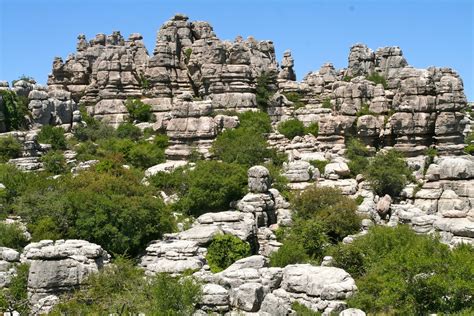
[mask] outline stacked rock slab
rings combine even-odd
[[[411,187],[406,188],[403,193],[407,198],[409,203],[393,205],[392,212],[397,221],[410,224],[417,233],[430,233],[439,232],[443,241],[451,245],[463,243],[474,244],[474,158],[470,156],[448,156],[438,158],[428,168],[425,179],[425,183],[418,190]]]
[[[49,240],[44,240],[39,242],[30,244],[25,247],[21,260],[29,264],[28,289],[28,295],[31,306],[38,304],[42,300],[51,301],[55,300],[50,296],[57,296],[65,292],[73,290],[78,288],[90,274],[96,272],[109,262],[109,255],[98,245],[82,240],[58,240],[54,242]]]
[[[346,305],[344,300],[351,296],[357,289],[351,276],[342,269],[330,267],[320,267],[304,264],[290,265],[284,268],[268,267],[268,260],[262,256],[253,256],[237,261],[225,270],[217,274],[203,273],[196,273],[195,276],[205,281],[204,294],[197,315],[213,312],[221,313],[231,311],[247,313],[258,313],[258,315],[268,315],[285,316],[292,313],[291,304],[296,301],[314,310],[326,313],[342,311]]]
[[[0,289],[6,287],[10,284],[11,280],[16,274],[16,267],[20,262],[20,253],[13,249],[5,247],[0,247]]]

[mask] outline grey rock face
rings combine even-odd
[[[59,240],[55,242],[47,240],[44,240],[39,242],[30,244],[26,246],[22,255],[22,261],[28,262],[30,265],[28,280],[28,289],[30,304],[34,305],[43,299],[50,295],[55,295],[78,288],[89,275],[96,272],[109,262],[109,255],[98,245],[81,240]]]
[[[248,183],[250,192],[257,193],[262,193],[267,192],[270,188],[270,175],[268,169],[262,166],[253,166],[248,171],[248,176],[249,180]]]

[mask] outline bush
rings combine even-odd
[[[28,240],[25,235],[22,229],[16,224],[8,224],[0,222],[0,247],[5,247],[12,248],[17,250],[21,250],[25,246],[28,244]]]
[[[377,114],[369,110],[369,105],[365,103],[364,102],[361,106],[361,108],[357,111],[356,116],[358,117],[366,115],[375,115]]]
[[[23,217],[26,221],[35,241],[42,235],[46,227],[53,227],[52,220],[55,228],[54,235],[63,239],[83,239],[99,244],[112,254],[125,254],[136,255],[145,248],[147,243],[161,237],[164,232],[170,232],[173,228],[173,221],[171,215],[161,199],[155,197],[154,189],[141,184],[141,175],[131,170],[120,169],[113,173],[97,173],[93,171],[85,171],[76,176],[65,175],[58,179],[43,179],[35,185],[31,185],[17,198],[12,206],[14,213]]]
[[[43,164],[43,168],[48,172],[54,174],[61,174],[66,172],[67,171],[66,160],[62,151],[50,151],[49,152],[41,157],[41,161]]]
[[[375,83],[376,84],[382,84],[384,88],[385,89],[389,88],[385,78],[383,76],[376,72],[374,72],[374,73],[368,76],[367,77],[366,79]]]
[[[171,172],[158,172],[154,175],[148,178],[148,182],[153,186],[169,195],[176,193],[181,195],[185,193],[187,188],[187,176],[186,171],[187,171],[184,167],[180,167]]]
[[[94,142],[99,140],[111,138],[115,135],[115,129],[104,122],[96,119],[89,116],[83,108],[81,111],[82,118],[86,124],[85,126],[80,126],[75,129],[73,133],[75,137],[78,141],[87,141],[89,140]]]
[[[312,134],[313,136],[317,137],[319,133],[319,124],[316,122],[314,122],[312,123],[306,127],[305,128],[305,134]]]
[[[245,168],[236,164],[232,164],[213,161],[199,161],[193,170],[188,170],[184,181],[180,200],[173,206],[178,210],[190,215],[198,216],[204,213],[224,211],[228,209],[230,202],[237,200],[244,196],[247,190],[247,173]]]
[[[358,232],[360,228],[361,220],[356,213],[357,205],[354,200],[341,194],[340,190],[328,187],[320,187],[313,186],[295,195],[291,201],[294,209],[296,211],[295,218],[305,220],[314,219],[323,224],[330,241],[334,243],[341,240],[346,236]]]
[[[224,270],[236,261],[243,258],[247,257],[251,254],[250,250],[250,246],[247,242],[243,241],[237,237],[232,235],[218,235],[213,238],[211,243],[208,248],[206,259],[209,265],[212,272],[216,273]]]
[[[165,134],[159,134],[154,137],[153,142],[158,148],[165,149],[169,144],[169,137]]]
[[[121,123],[118,127],[116,131],[116,134],[118,138],[128,138],[136,141],[137,140],[142,136],[142,132],[139,127],[138,127],[131,123]]]
[[[322,103],[322,106],[323,108],[332,109],[331,99],[329,98],[325,98]]]
[[[251,111],[247,111],[238,115],[240,123],[239,128],[244,129],[250,129],[258,133],[269,133],[272,131],[271,120],[268,114],[264,112],[260,111],[256,112]]]
[[[405,225],[394,228],[386,227],[373,227],[368,234],[357,239],[350,245],[341,245],[332,253],[335,265],[344,269],[356,277],[356,281],[359,291],[353,298],[349,299],[348,304],[352,307],[360,308],[369,313],[374,314],[383,313],[387,314],[420,315],[436,313],[459,313],[472,310],[473,306],[472,298],[474,294],[474,287],[472,283],[474,276],[474,263],[471,259],[474,254],[474,249],[470,246],[462,245],[450,251],[449,247],[441,243],[434,236],[418,235]]]
[[[474,155],[474,132],[472,132],[465,137],[465,142],[467,145],[464,149],[465,152],[470,155]]]
[[[326,160],[312,160],[308,162],[319,170],[321,174],[323,174],[325,170],[325,166],[330,162]]]
[[[141,313],[153,315],[192,315],[195,309],[195,305],[199,302],[202,292],[200,284],[190,277],[175,277],[165,274],[159,274],[155,276],[145,278],[144,271],[134,265],[130,260],[118,259],[112,264],[105,267],[98,273],[90,275],[87,280],[88,288],[78,290],[71,295],[64,296],[61,301],[54,309],[51,315],[137,315]]]
[[[50,125],[44,125],[38,134],[38,142],[43,143],[51,144],[53,150],[62,150],[66,149],[66,139],[64,135],[64,131],[65,130],[60,127],[54,127]]]
[[[21,264],[16,267],[16,275],[12,277],[11,281],[8,288],[0,289],[0,311],[13,313],[16,312],[22,315],[30,315],[27,287],[29,271],[29,264]]]
[[[129,121],[132,122],[136,121],[141,122],[150,122],[154,119],[153,115],[151,111],[151,106],[142,102],[141,100],[137,99],[126,99],[128,100],[124,104],[129,114]]]
[[[308,262],[309,258],[302,244],[289,242],[284,242],[282,246],[277,251],[272,253],[269,258],[270,258],[270,266],[275,267],[284,267],[291,264],[303,263]]]
[[[16,197],[21,194],[31,186],[35,184],[35,180],[40,177],[36,173],[31,173],[23,172],[14,166],[7,164],[0,164],[0,182],[6,187],[2,191],[0,198],[0,202],[5,210],[10,211],[10,205]]]
[[[12,130],[25,129],[27,126],[27,122],[26,117],[28,114],[28,99],[26,98],[18,97],[14,91],[10,90],[0,90],[0,95],[3,101],[4,108],[3,112],[5,119],[5,123],[7,130],[11,131]]]
[[[282,122],[278,125],[278,131],[282,134],[287,138],[291,140],[292,139],[296,136],[301,136],[305,134],[305,128],[302,122],[297,119],[292,119]]]
[[[298,92],[292,92],[288,93],[284,93],[284,94],[288,101],[294,102],[293,103],[293,108],[296,110],[305,106],[305,105],[301,100],[302,97],[301,96]]]
[[[297,314],[294,316],[321,316],[321,313],[314,311],[302,304],[297,301],[294,301],[291,305],[292,310]]]
[[[261,134],[250,128],[238,128],[236,129],[230,129],[226,130],[216,138],[212,145],[211,152],[219,159],[228,163],[236,163],[247,167],[263,163],[265,159],[271,157],[274,152],[267,148],[267,143],[265,139]]]
[[[378,154],[371,160],[364,173],[372,188],[380,197],[387,194],[393,197],[397,197],[412,176],[411,172],[401,154],[394,150],[390,150],[379,154]]]
[[[367,168],[369,164],[369,158],[371,154],[370,150],[359,140],[355,138],[348,139],[346,146],[346,151],[345,156],[350,160],[348,166],[350,170],[353,177],[357,176],[358,174],[362,174]]]
[[[256,87],[256,96],[257,106],[258,106],[260,110],[266,112],[268,105],[268,103],[270,99],[273,94],[270,86],[272,82],[272,78],[271,78],[270,74],[264,72],[257,78]]]
[[[164,162],[166,157],[163,149],[159,147],[152,143],[144,142],[140,142],[131,147],[129,151],[125,155],[125,160],[133,166],[138,168],[145,169],[157,164]]]
[[[17,158],[20,157],[22,150],[22,146],[17,139],[12,136],[9,136],[5,137],[0,137],[0,163],[3,162],[7,162],[11,159]]]

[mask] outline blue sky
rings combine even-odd
[[[326,1],[294,0],[280,1],[246,0],[242,1],[206,0],[137,0],[133,1],[115,0],[0,0],[0,80],[14,80],[23,74],[34,77],[39,83],[45,83],[55,56],[65,57],[75,51],[76,38],[79,33],[84,33],[89,39],[97,33],[109,33],[119,29],[125,37],[134,32],[142,33],[149,52],[153,51],[156,33],[162,23],[178,12],[187,14],[191,20],[205,20],[212,24],[217,35],[222,39],[234,39],[237,35],[274,40],[278,61],[286,49],[291,49],[295,60],[295,68],[299,81],[309,71],[319,69],[324,62],[332,62],[338,69],[347,66],[347,59],[350,46],[357,42],[365,43],[374,50],[378,47],[395,45],[401,47],[409,63],[419,69],[430,66],[451,67],[460,73],[469,100],[474,101],[474,47],[473,30],[474,0],[380,1]]]

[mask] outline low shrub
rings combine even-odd
[[[202,295],[201,285],[190,277],[173,277],[167,274],[161,274],[145,277],[143,269],[136,267],[132,261],[120,258],[98,272],[89,276],[86,281],[88,286],[69,295],[65,295],[54,309],[50,315],[56,316],[63,315],[136,315],[140,313],[154,315],[192,315]]]
[[[297,314],[294,316],[321,316],[321,313],[316,311],[314,311],[302,304],[297,301],[294,301],[291,305],[292,310]]]
[[[225,234],[227,235],[218,235],[214,237],[209,246],[206,258],[212,272],[216,273],[224,270],[236,261],[243,258],[247,257],[251,254],[250,245],[246,242],[242,240],[235,236]]]
[[[43,164],[43,168],[48,172],[57,175],[57,174],[61,174],[67,171],[66,159],[65,158],[63,152],[59,151],[53,151],[50,151],[41,157],[41,161]]]
[[[96,119],[88,115],[86,111],[83,108],[81,111],[82,118],[86,124],[85,126],[79,126],[74,129],[73,133],[76,139],[83,142],[89,140],[93,142],[104,139],[107,139],[115,136],[115,129],[104,122]]]
[[[215,161],[200,161],[196,163],[195,168],[187,171],[184,181],[179,201],[173,205],[174,208],[187,214],[197,216],[207,212],[216,212],[228,210],[230,202],[238,200],[245,195],[247,188],[247,169],[237,164],[232,164]]]
[[[290,119],[279,124],[277,130],[287,138],[291,140],[292,139],[296,136],[301,136],[305,134],[305,128],[302,122],[297,119]]]
[[[364,102],[361,106],[361,108],[357,111],[356,116],[358,117],[366,115],[375,115],[377,114],[371,111],[370,112],[369,105],[365,103]]]
[[[129,114],[129,118],[128,118],[130,122],[138,121],[139,122],[151,122],[154,118],[154,117],[151,111],[151,106],[142,102],[141,100],[137,99],[131,99],[129,98],[124,104]]]
[[[148,182],[154,187],[164,192],[169,195],[175,193],[182,195],[186,192],[188,186],[187,185],[187,169],[183,167],[180,167],[171,172],[158,172],[154,175],[148,178]]]
[[[53,150],[63,150],[67,148],[66,139],[64,133],[64,129],[60,127],[54,127],[50,125],[44,125],[38,134],[38,141],[41,143],[51,144]]]
[[[270,74],[265,72],[263,72],[258,78],[257,76],[256,85],[256,96],[257,106],[258,106],[260,110],[266,112],[268,105],[270,99],[273,94],[271,87],[272,79]]]
[[[398,196],[407,183],[412,179],[412,174],[401,154],[394,150],[390,150],[388,151],[379,153],[373,158],[371,160],[364,173],[372,188],[380,197],[387,194],[393,197]]]
[[[28,289],[27,289],[29,270],[29,265],[24,263],[16,266],[16,275],[13,276],[8,287],[0,289],[0,311],[8,313],[14,314],[15,312],[21,315],[29,315],[30,313],[28,297]]]
[[[289,242],[284,242],[282,246],[277,250],[279,251],[273,252],[270,256],[270,266],[275,267],[284,267],[291,264],[304,263],[309,261],[309,258],[302,244]]]
[[[139,142],[130,148],[130,149],[125,155],[125,160],[133,166],[137,168],[146,169],[154,165],[164,162],[166,159],[165,155],[164,150],[153,143],[145,142]]]
[[[258,133],[269,133],[272,131],[271,120],[268,114],[264,112],[260,111],[255,112],[253,111],[247,111],[238,115],[240,123],[239,128],[246,129],[250,129]]]
[[[354,177],[365,172],[369,164],[369,157],[372,155],[369,149],[359,140],[355,138],[350,138],[346,144],[346,151],[345,156],[350,160],[348,164],[352,176]]]
[[[12,136],[8,136],[6,137],[0,137],[0,163],[7,162],[11,159],[17,158],[20,157],[23,147],[19,141],[15,138]]]
[[[11,90],[0,90],[0,96],[2,97],[3,105],[3,114],[5,119],[5,123],[7,130],[11,131],[12,130],[25,129],[27,126],[27,122],[26,118],[29,113],[28,108],[28,99],[24,97],[17,96],[15,92]]]
[[[131,123],[125,122],[126,123],[122,123],[117,127],[116,132],[116,134],[118,138],[128,138],[136,141],[142,136],[142,132],[139,127],[138,127]]]
[[[352,244],[340,245],[331,253],[334,259],[335,266],[343,268],[354,276],[359,290],[357,294],[348,300],[349,307],[358,307],[371,314],[387,314],[420,315],[439,313],[445,314],[472,311],[474,305],[472,301],[474,290],[472,283],[474,276],[474,263],[471,259],[474,254],[473,246],[463,245],[451,250],[434,236],[418,235],[407,226],[399,226],[394,228],[378,226],[371,229],[368,234],[356,239]]]
[[[159,148],[164,149],[168,147],[169,143],[169,137],[165,134],[158,134],[154,136],[153,143]]]
[[[312,160],[308,162],[310,163],[310,164],[319,170],[321,174],[323,174],[325,170],[325,166],[330,162],[326,160]]]
[[[8,224],[0,222],[0,247],[12,248],[17,250],[21,250],[25,246],[28,244],[28,240],[25,235],[22,229],[16,224]]]
[[[376,72],[375,72],[365,78],[370,81],[371,81],[376,84],[382,84],[384,88],[385,89],[389,88],[385,78],[380,74]]]
[[[329,98],[325,98],[322,103],[322,106],[323,108],[332,109],[331,99]]]
[[[318,136],[319,132],[319,124],[316,122],[314,122],[305,127],[305,134],[311,134],[316,137]]]
[[[296,92],[291,92],[287,93],[284,93],[284,94],[288,101],[294,102],[293,103],[293,108],[296,110],[305,106],[305,104],[301,101],[302,97],[300,93]]]
[[[465,142],[467,146],[464,149],[465,152],[470,155],[474,155],[474,132],[472,132],[465,137]]]

